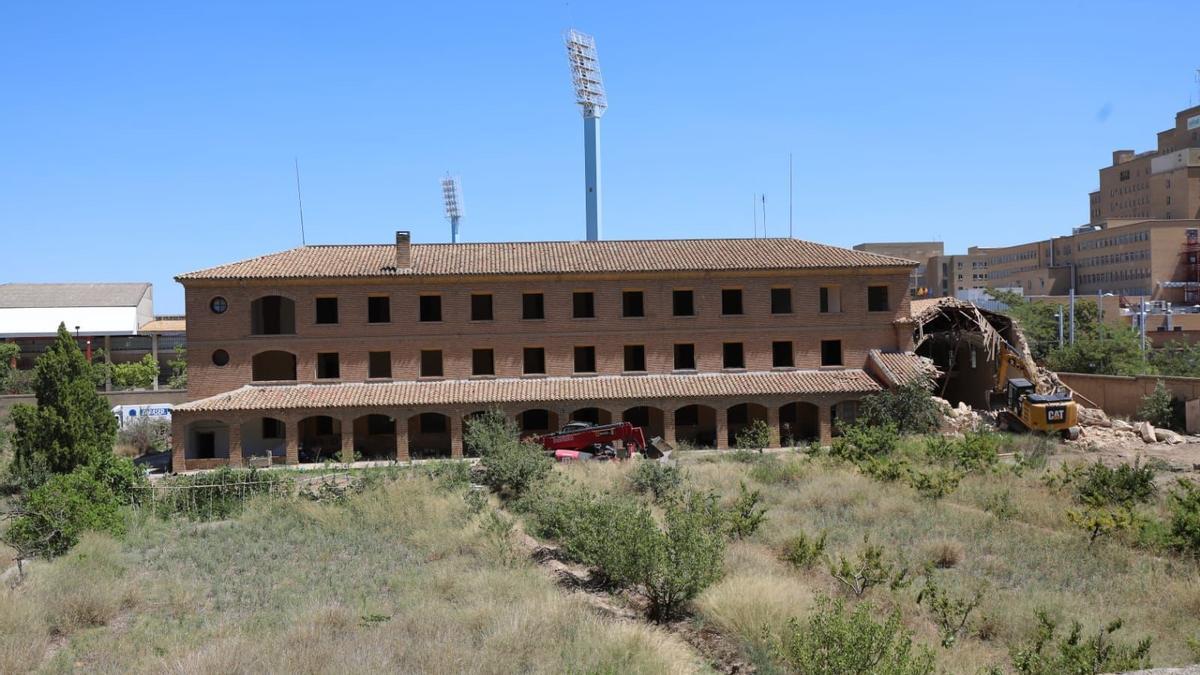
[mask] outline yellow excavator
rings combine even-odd
[[[1002,341],[999,355],[993,394],[993,407],[997,408],[997,420],[999,428],[1019,432],[1056,433],[1067,439],[1079,438],[1078,406],[1069,390],[1062,390],[1046,394],[1036,394],[1036,387],[1030,379],[1023,362],[1012,347]]]

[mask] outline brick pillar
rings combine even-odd
[[[294,419],[284,422],[288,428],[285,432],[286,439],[285,448],[285,463],[288,465],[295,465],[299,463],[299,450],[300,424],[299,420]]]
[[[229,466],[239,468],[243,466],[242,438],[240,421],[235,419],[229,423]]]
[[[178,473],[186,470],[186,446],[187,442],[186,433],[186,420],[180,414],[176,413],[172,415],[171,427],[172,439],[172,471]]]
[[[675,413],[674,409],[663,409],[662,421],[663,431],[663,437],[665,441],[673,446],[676,442]]]
[[[451,453],[451,458],[463,458],[463,417],[461,412],[455,411],[448,415],[450,427]]]
[[[769,433],[769,445],[772,447],[781,447],[781,442],[779,424],[779,408],[772,404],[767,404],[767,422]]]
[[[408,419],[398,413],[395,417],[395,456],[397,461],[409,461]]]
[[[717,449],[728,449],[728,433],[727,408],[720,404],[716,409],[716,445]]]
[[[354,421],[352,417],[339,419],[340,424],[341,448],[340,458],[342,462],[348,464],[354,461]]]
[[[818,413],[819,440],[822,445],[828,445],[831,441],[832,437],[831,406],[826,402],[817,402]]]

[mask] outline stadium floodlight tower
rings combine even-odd
[[[599,158],[599,136],[600,118],[607,108],[607,101],[598,60],[595,39],[589,35],[570,28],[564,36],[577,102],[580,106],[584,121],[586,228],[586,239],[590,241],[599,240],[601,232],[601,188]]]
[[[461,186],[459,178],[448,175],[441,180],[445,209],[445,214],[451,225],[451,243],[457,243],[458,239],[460,222],[463,215],[463,204]]]

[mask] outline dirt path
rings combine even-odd
[[[655,624],[646,620],[646,600],[636,593],[613,591],[595,577],[588,567],[564,561],[558,546],[541,542],[528,534],[522,533],[518,542],[532,560],[564,590],[580,595],[588,605],[600,613],[620,621],[662,629],[682,639],[716,672],[738,675],[757,672],[754,666],[743,658],[736,641],[710,628],[697,626],[695,622],[687,618],[664,624]]]

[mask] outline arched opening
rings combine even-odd
[[[186,432],[185,459],[190,460],[209,460],[228,459],[230,446],[229,427],[226,423],[214,420],[198,420],[187,425]]]
[[[831,436],[840,436],[844,427],[854,423],[857,417],[858,401],[854,400],[850,401],[843,401],[831,406]]]
[[[779,412],[779,435],[783,446],[787,447],[819,439],[820,434],[819,425],[819,408],[815,404],[804,402],[794,402],[781,406]]]
[[[767,410],[764,406],[752,403],[741,403],[727,408],[727,442],[730,447],[735,447],[738,436],[755,421],[767,422]]]
[[[253,419],[242,424],[241,429],[242,454],[245,462],[254,457],[260,457],[271,456],[274,463],[276,457],[281,458],[286,457],[286,445],[287,425],[281,420],[270,417],[263,417]]]
[[[252,380],[257,382],[278,381],[293,381],[297,379],[296,356],[289,352],[273,350],[255,354],[252,359]]]
[[[445,458],[451,457],[451,445],[450,420],[448,416],[440,413],[427,412],[409,418],[409,454],[411,459]]]
[[[328,460],[337,461],[341,459],[341,421],[329,416],[320,415],[306,418],[300,421],[298,426],[299,454],[300,463],[314,463]]]
[[[517,415],[518,428],[522,437],[547,433],[558,429],[558,415],[552,411],[544,409],[531,409],[522,412]]]
[[[661,409],[647,406],[638,406],[624,410],[621,417],[624,421],[641,428],[648,441],[653,437],[664,437],[664,414]]]
[[[675,413],[676,440],[682,444],[686,443],[698,448],[706,447],[710,448],[716,446],[717,433],[716,426],[716,409],[703,405],[693,404],[677,409]]]
[[[381,414],[368,414],[355,419],[353,425],[353,446],[355,454],[355,458],[369,461],[392,460],[396,459],[396,418]]]
[[[276,295],[271,295],[258,298],[251,302],[251,333],[255,335],[295,334],[295,304],[291,299]]]
[[[470,421],[485,416],[488,411],[478,410],[463,416],[462,424],[463,424],[462,432],[464,451],[464,456],[469,457],[476,457],[480,456],[481,450],[469,442],[470,440],[468,433],[469,425]]]
[[[612,415],[609,411],[594,407],[583,408],[578,409],[570,413],[568,421],[573,421],[586,422],[597,425],[608,424],[612,423]]]

